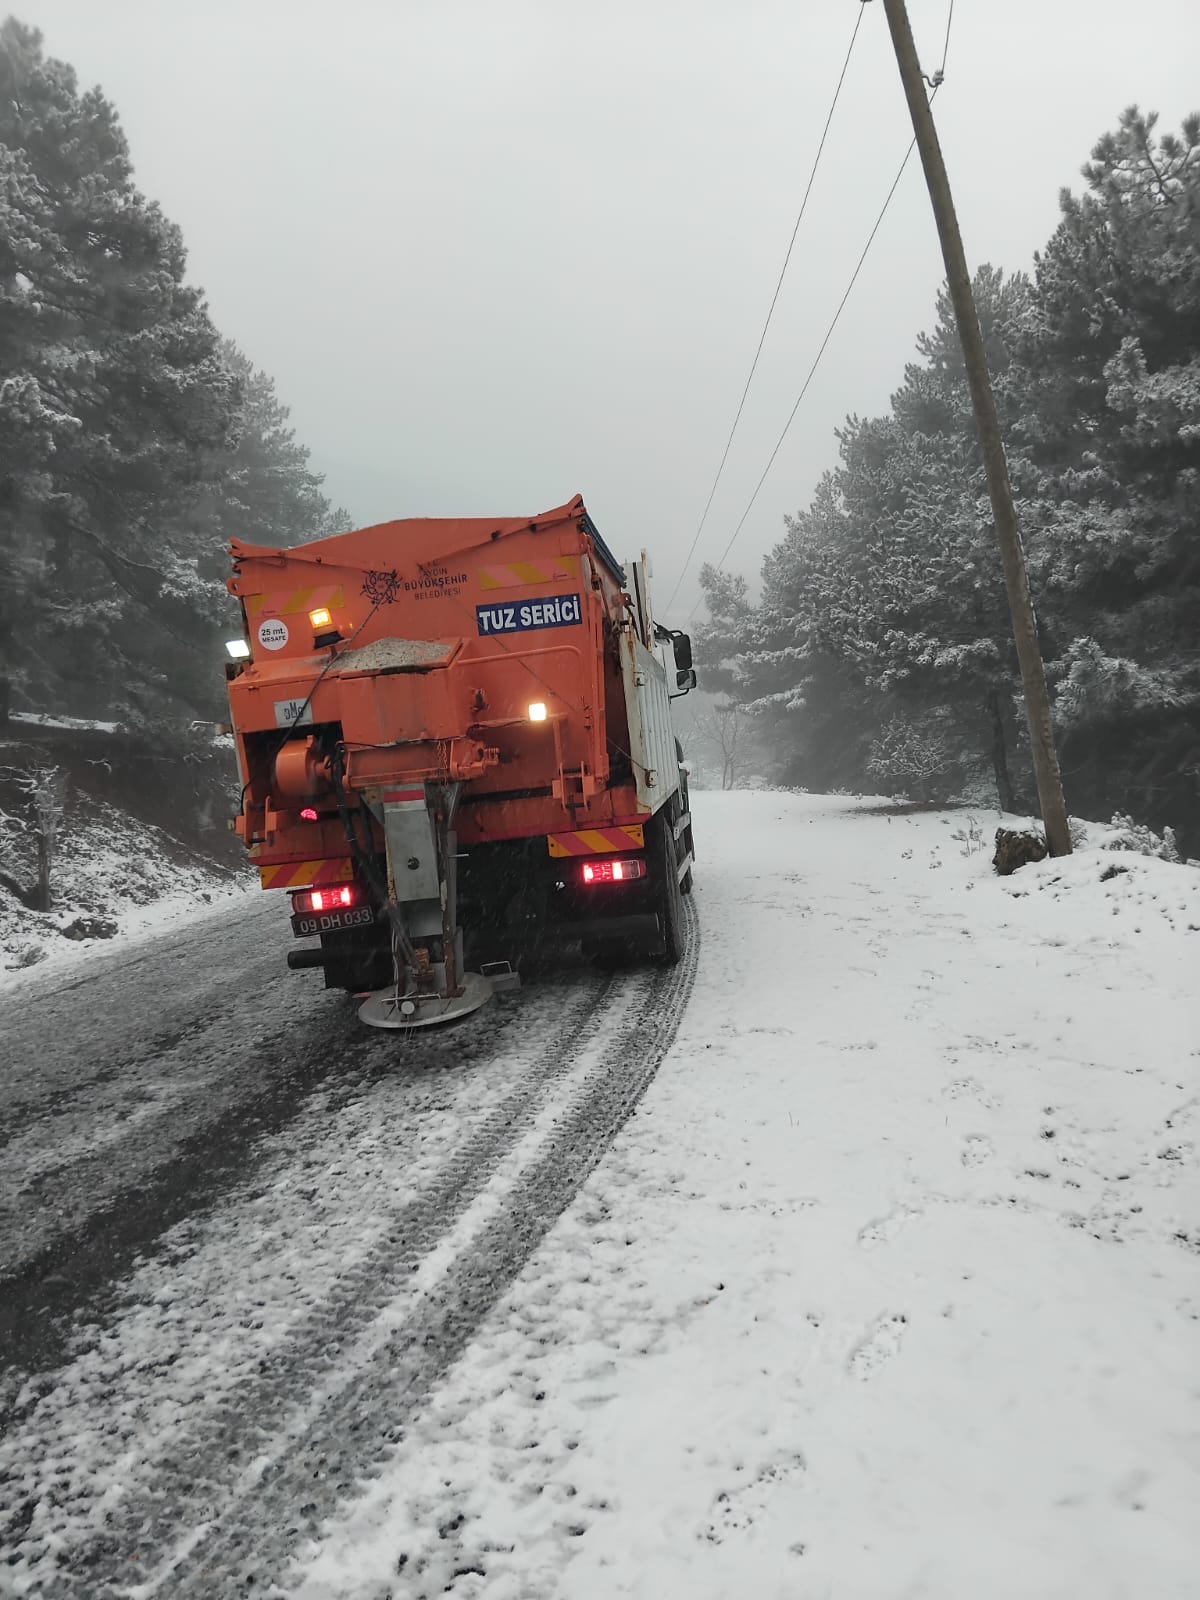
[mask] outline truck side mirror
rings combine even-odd
[[[697,687],[697,674],[694,668],[690,667],[684,670],[678,670],[676,674],[678,695],[672,697],[678,697]]]
[[[693,664],[692,644],[689,636],[682,632],[673,632],[672,637],[676,666],[682,671],[691,669]]]

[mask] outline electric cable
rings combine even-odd
[[[747,504],[716,565],[716,570],[720,572],[744,526],[812,382],[886,215],[916,145],[915,136],[910,142],[842,296],[782,431],[758,480]],[[688,617],[691,622],[703,601],[699,598]],[[930,97],[930,103],[935,98],[939,85],[935,85]]]
[[[937,74],[937,86],[944,80],[945,69],[947,60],[954,12],[954,0],[949,0],[948,11],[941,64]]]
[[[840,303],[781,435],[755,488],[748,504],[717,564],[720,571],[751,510],[819,365],[828,344],[909,161],[916,143],[915,136],[907,150]],[[931,105],[944,80],[952,29],[955,0],[949,0],[941,63],[934,76],[925,78],[931,89],[928,101]],[[689,625],[701,603],[698,599],[689,615]],[[695,546],[694,542],[688,557],[689,563]]]
[[[721,479],[759,361],[809,199],[861,25],[867,0],[860,0],[859,10],[808,179],[800,207],[754,356],[704,509],[678,578],[663,611],[669,611],[686,576],[708,518],[716,491]]]

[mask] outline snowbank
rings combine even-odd
[[[700,979],[677,1043],[635,1118],[392,1457],[282,1585],[300,1600],[372,1600],[385,1593],[527,1600],[934,1597],[1192,1596],[1200,1552],[1197,1394],[1200,1060],[1200,872],[1097,848],[997,879],[990,869],[992,820],[809,796],[698,794],[696,882],[704,932]]]
[[[226,909],[258,882],[250,873],[220,866],[147,823],[139,822],[107,803],[76,794],[71,797],[69,826],[64,827],[51,878],[53,910],[46,914],[30,910],[6,885],[0,882],[0,991],[9,989],[29,978],[52,972],[61,974],[107,950],[121,947],[207,913]],[[28,847],[16,864],[4,862],[8,878],[30,884],[35,876]]]

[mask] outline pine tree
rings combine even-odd
[[[839,432],[840,466],[823,480],[809,509],[787,520],[788,535],[764,562],[763,606],[748,628],[760,641],[743,674],[742,690],[760,717],[782,721],[777,737],[802,744],[810,782],[861,780],[873,749],[947,748],[947,781],[991,767],[1006,804],[1013,804],[1010,752],[1016,724],[1012,712],[1015,669],[1001,574],[952,308],[943,292],[934,331],[918,343],[925,362],[910,365],[887,418],[850,418]],[[1028,300],[1028,284],[982,268],[975,286],[995,363],[1002,372],[1007,367],[1007,341]]]
[[[289,544],[349,525],[345,512],[331,512],[268,378],[216,334],[200,291],[185,281],[186,256],[179,231],[137,190],[117,113],[98,90],[80,93],[71,67],[44,56],[40,34],[10,19],[0,27],[0,557],[9,580],[0,588],[0,676],[38,708],[122,717],[218,715],[222,699],[220,633],[233,616],[223,583],[231,534]]]
[[[7,251],[0,265],[5,395],[18,422],[0,464],[4,552],[20,575],[18,616],[11,618],[11,645],[24,681],[43,683],[82,712],[122,710],[160,693],[182,628],[192,623],[188,581],[195,555],[179,515],[227,438],[236,391],[199,291],[184,283],[185,254],[179,233],[133,185],[128,152],[114,109],[97,90],[80,95],[71,68],[43,57],[40,35],[10,19],[0,29],[0,144],[6,164]],[[186,697],[192,676],[185,670],[170,675]]]
[[[1155,136],[1156,119],[1131,107],[1093,150],[1082,197],[1064,191],[1060,226],[1037,262],[1035,312],[1022,351],[1028,393],[1019,429],[1033,469],[1028,480],[1031,574],[1043,597],[1064,765],[1074,776],[1075,801],[1105,812],[1118,805],[1160,823],[1200,813],[1200,116],[1186,119],[1181,136]]]
[[[1072,808],[1083,815],[1130,809],[1156,826],[1181,823],[1187,848],[1200,850],[1200,116],[1185,120],[1181,136],[1156,137],[1154,119],[1131,108],[1093,150],[1084,195],[1062,194],[1062,219],[1029,280],[981,268],[975,290],[1003,424]],[[839,434],[840,461],[764,563],[762,603],[736,615],[747,648],[728,654],[729,577],[712,594],[717,616],[698,642],[725,650],[726,683],[777,734],[783,775],[809,784],[899,778],[903,767],[947,792],[989,762],[1005,805],[1028,799],[1022,730],[1014,711],[1017,682],[1004,593],[956,330],[945,292],[886,418],[849,418]]]
[[[273,379],[255,367],[232,341],[222,341],[223,362],[237,380],[239,396],[234,437],[220,481],[222,500],[219,511],[220,523],[227,534],[263,544],[291,545],[346,530],[351,524],[344,508],[332,509],[322,490],[322,477],[311,469],[308,449],[298,442],[289,421],[289,409],[280,402]]]

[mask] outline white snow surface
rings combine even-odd
[[[93,731],[113,733],[121,726],[118,722],[78,718],[67,716],[58,716],[42,713],[12,712],[9,719],[13,723],[22,723],[56,730]]]
[[[1200,1119],[1200,872],[1142,856],[1091,849],[994,878],[987,818],[980,849],[958,813],[916,813],[850,799],[740,793],[695,796],[703,948],[698,982],[678,1039],[638,1112],[385,1465],[274,1590],[301,1600],[402,1600],[436,1594],[506,1600],[950,1597],[1184,1597],[1200,1593],[1200,1196],[1195,1152]]]
[[[51,878],[54,910],[45,914],[30,911],[0,884],[0,993],[40,984],[49,973],[62,979],[110,953],[217,914],[228,915],[245,896],[259,894],[258,876],[246,868],[231,869],[199,855],[150,824],[139,822],[106,802],[76,795],[70,825],[64,829]],[[80,918],[95,918],[116,926],[111,937],[76,940],[62,933]],[[32,882],[33,872],[27,860],[19,875]]]

